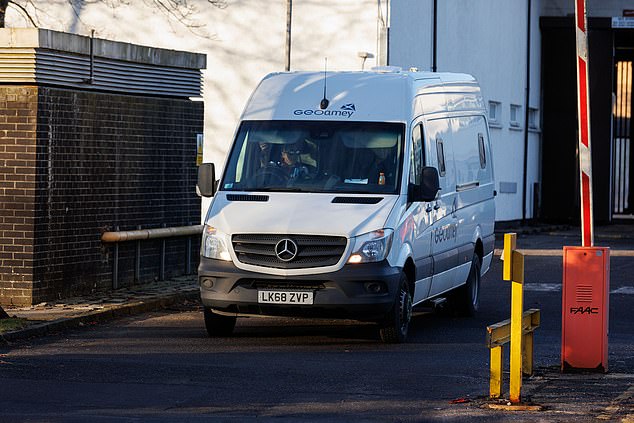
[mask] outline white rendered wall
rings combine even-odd
[[[226,0],[227,8],[221,9],[212,6],[205,0],[188,0],[199,11],[192,18],[203,27],[192,30],[167,18],[164,13],[148,5],[150,1],[119,1],[85,2],[77,17],[66,0],[32,0],[40,10],[37,14],[41,27],[89,36],[91,29],[95,29],[95,37],[157,47],[207,54],[207,68],[204,72],[205,127],[204,161],[216,163],[218,171],[222,169],[241,112],[253,89],[267,73],[285,70],[286,0]],[[357,70],[361,68],[360,50],[376,55],[378,0],[293,0],[291,70],[322,70],[327,56],[329,70]],[[11,7],[7,17],[7,27],[32,26]],[[376,65],[376,58],[368,58],[365,64],[366,69]],[[210,201],[203,200],[203,214]],[[114,8],[107,4],[117,4]]]
[[[205,137],[204,160],[214,162],[222,168],[241,111],[251,92],[261,78],[268,73],[283,70],[285,61],[286,0],[227,0],[228,7],[221,10],[208,5],[207,0],[189,0],[200,11],[194,18],[204,25],[196,35],[178,23],[170,22],[162,12],[150,7],[146,1],[85,3],[77,19],[66,0],[33,0],[43,11],[38,14],[42,27],[86,35],[95,28],[97,37],[145,45],[203,53],[207,54],[207,69],[204,73]],[[486,101],[494,100],[502,103],[501,128],[491,128],[497,182],[516,182],[517,193],[500,193],[496,199],[498,220],[521,219],[522,165],[524,142],[523,131],[509,129],[508,120],[510,103],[522,106],[522,129],[525,94],[526,5],[524,1],[492,0],[438,0],[438,71],[470,72],[480,81]],[[356,55],[360,50],[377,54],[377,25],[378,5],[386,6],[386,0],[293,0],[293,21],[291,70],[322,70],[326,56],[330,70],[360,69],[361,59]],[[390,64],[427,70],[431,69],[432,0],[391,0]],[[532,35],[531,107],[540,108],[539,90],[539,13],[542,9],[541,0],[533,0]],[[533,181],[539,181],[540,139],[538,132],[531,132],[529,137],[527,217],[531,217]],[[8,26],[30,26],[16,12],[9,10]],[[366,69],[376,64],[376,59],[370,57],[365,64]],[[115,8],[107,7],[108,3],[119,5]]]
[[[406,69],[415,67],[422,71],[432,71],[432,50],[433,0],[391,0],[389,61],[391,65],[400,66]]]
[[[66,0],[33,0],[42,11],[37,14],[43,28],[88,35],[95,28],[95,37],[157,47],[203,53],[207,54],[207,68],[204,72],[205,130],[204,159],[218,164],[222,167],[239,116],[250,94],[262,77],[271,72],[285,70],[286,0],[227,0],[228,7],[220,10],[208,4],[206,0],[188,0],[199,11],[194,18],[203,27],[193,31],[169,19],[161,12],[144,1],[118,2],[114,1],[86,2],[77,18]],[[322,70],[327,56],[329,70],[357,70],[361,68],[361,59],[356,55],[360,50],[376,54],[377,0],[293,0],[292,43],[291,70]],[[14,10],[9,8],[7,26],[32,26]],[[366,60],[366,69],[375,65],[375,58]],[[114,9],[108,4],[118,4]]]
[[[496,220],[501,221],[523,218],[522,209],[524,138],[524,116],[526,77],[527,2],[500,0],[443,0],[438,2],[437,54],[437,71],[470,73],[479,80],[486,104],[491,100],[501,103],[500,126],[490,128],[493,151],[496,185],[498,192],[496,199]],[[390,64],[408,68],[413,65],[427,71],[431,68],[432,47],[431,28],[432,0],[391,1]],[[531,80],[530,107],[540,109],[540,52],[539,13],[541,9],[540,0],[533,0],[531,20]],[[533,183],[540,181],[540,133],[532,130],[529,134],[527,169],[526,218],[532,217]],[[510,104],[521,105],[520,129],[513,129],[509,126]],[[500,182],[516,184],[516,193],[499,192]]]

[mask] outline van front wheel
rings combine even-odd
[[[405,341],[407,335],[412,313],[412,299],[406,275],[402,274],[400,280],[396,299],[393,308],[388,314],[382,323],[380,329],[380,336],[382,341],[386,343],[401,343]]]
[[[236,322],[236,317],[220,315],[215,313],[210,308],[204,308],[204,318],[206,330],[210,337],[219,337],[230,336],[234,329]]]

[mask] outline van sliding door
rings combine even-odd
[[[473,240],[485,214],[487,205],[483,200],[487,198],[484,191],[491,188],[485,186],[491,179],[491,163],[487,153],[485,140],[486,132],[485,120],[483,116],[461,116],[451,118],[451,124],[453,128],[460,128],[453,133],[454,157],[456,172],[456,217],[461,223],[457,234],[458,260],[456,272],[456,283],[460,284],[465,282],[468,276],[475,247]]]

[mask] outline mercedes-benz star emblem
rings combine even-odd
[[[296,257],[298,250],[298,246],[293,240],[289,239],[281,239],[275,246],[275,253],[278,258],[284,262],[288,262],[292,260]]]

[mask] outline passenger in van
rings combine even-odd
[[[272,153],[272,147],[270,143],[263,142],[259,142],[259,157],[260,167],[263,168],[269,165],[277,163],[273,160],[274,156]]]
[[[395,176],[394,172],[396,168],[392,153],[392,148],[358,148],[356,149],[349,149],[351,159],[351,163],[346,173],[348,177],[360,180],[367,180],[368,184],[393,185],[395,180]]]
[[[392,154],[392,148],[373,148],[372,151],[374,154],[374,159],[367,171],[370,181],[382,185],[392,185],[395,180],[394,172],[396,168]]]

